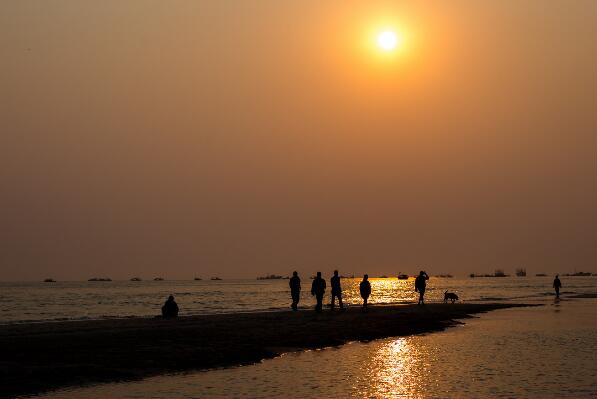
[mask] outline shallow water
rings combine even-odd
[[[76,398],[271,398],[348,397],[369,398],[597,398],[597,299],[572,299],[555,302],[551,299],[542,299],[546,306],[535,308],[519,308],[494,311],[443,332],[399,338],[392,338],[363,343],[351,343],[338,348],[292,353],[251,366],[152,378],[139,382],[111,384],[55,392],[42,397],[63,399]]]
[[[168,295],[174,294],[181,309],[181,315],[285,309],[290,306],[288,280],[224,280],[220,281],[147,281],[135,282],[125,281],[103,282],[12,283],[0,282],[0,323],[51,320],[151,316],[159,314],[161,306]],[[432,278],[428,281],[427,301],[441,301],[445,290],[456,291],[464,301],[542,298],[553,295],[551,277],[464,278]],[[414,290],[414,279],[405,280],[391,279],[372,279],[372,295],[369,303],[403,303],[415,301],[417,296]],[[583,294],[597,292],[597,277],[563,277],[563,295]],[[360,305],[361,301],[358,291],[359,279],[343,279],[344,299],[347,304]],[[303,290],[300,304],[302,308],[314,306],[314,301],[309,292],[311,281],[303,277]]]

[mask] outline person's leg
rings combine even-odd
[[[342,311],[343,309],[342,294],[340,293],[338,293],[338,294],[339,307]]]
[[[317,303],[316,309],[319,313],[320,312],[322,311],[322,307],[323,295],[316,295]]]
[[[333,312],[335,305],[335,298],[336,294],[334,293],[332,293],[331,298],[331,309]]]

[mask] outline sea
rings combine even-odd
[[[445,331],[402,337],[395,337],[365,342],[353,342],[336,347],[288,353],[253,365],[153,377],[144,380],[78,387],[42,394],[42,398],[275,398],[597,398],[597,277],[561,277],[563,287],[560,300],[553,297],[552,277],[457,278],[431,278],[428,283],[427,302],[442,301],[445,290],[457,293],[463,302],[519,302],[543,305],[536,307],[503,309],[479,315]],[[181,309],[181,315],[234,312],[278,311],[290,308],[288,280],[223,280],[219,281],[143,281],[28,283],[0,283],[0,311],[2,323],[34,323],[51,321],[156,316],[167,295],[174,295]],[[415,301],[414,280],[372,279],[372,303],[411,303]],[[360,306],[357,290],[359,279],[343,279],[345,302],[350,306]],[[305,309],[315,305],[308,292],[310,280],[304,279],[301,304]]]

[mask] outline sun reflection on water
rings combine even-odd
[[[422,357],[418,348],[407,338],[400,338],[383,344],[372,356],[372,360],[363,374],[367,384],[370,397],[383,398],[423,398],[425,392],[424,388],[425,384],[426,365],[421,361]]]

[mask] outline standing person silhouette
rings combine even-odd
[[[317,272],[317,276],[312,283],[311,294],[315,296],[317,303],[315,309],[318,313],[322,311],[322,302],[326,287],[326,282],[321,276],[321,272]]]
[[[559,278],[559,275],[556,275],[554,280],[553,283],[553,287],[555,290],[556,294],[556,298],[560,299],[559,298],[559,293],[560,289],[562,286],[561,282]]]
[[[334,274],[330,281],[331,285],[331,309],[333,312],[335,305],[335,298],[338,297],[339,306],[340,310],[343,310],[342,291],[340,282],[340,278],[338,274],[338,270],[334,270]]]
[[[368,274],[365,274],[359,286],[360,294],[363,299],[363,307],[362,309],[365,313],[367,310],[367,302],[369,297],[371,293],[371,285],[369,281],[368,280]]]
[[[420,305],[424,305],[424,296],[426,288],[426,282],[429,278],[429,277],[425,271],[420,271],[420,273],[415,280],[415,292],[419,292],[419,297],[418,304]]]
[[[292,276],[289,281],[289,286],[291,291],[292,303],[291,308],[292,306],[293,311],[297,311],[298,305],[299,299],[300,301],[301,281],[299,277],[298,278],[298,274],[295,270]]]

